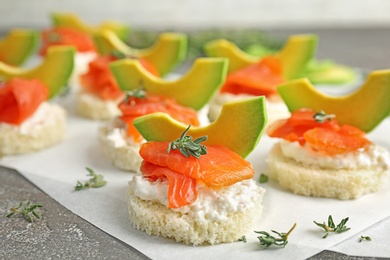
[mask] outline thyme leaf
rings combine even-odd
[[[242,236],[242,237],[237,240],[245,243],[247,243],[247,239],[245,235]]]
[[[191,156],[195,157],[195,158],[199,159],[201,155],[203,155],[207,153],[207,147],[199,143],[206,141],[204,140],[207,140],[207,136],[203,136],[194,140],[193,141],[191,136],[186,136],[186,134],[190,128],[191,126],[190,124],[185,131],[181,134],[180,138],[177,139],[169,143],[167,151],[168,154],[171,150],[179,150],[184,156],[188,158]]]
[[[38,203],[32,203],[29,201],[27,201],[25,206],[22,209],[23,203],[21,201],[17,207],[12,207],[10,210],[12,211],[5,216],[8,217],[8,218],[12,216],[16,213],[21,215],[22,216],[30,222],[33,222],[34,218],[32,217],[34,217],[40,220],[41,216],[37,211],[36,213],[36,209],[42,207],[42,205]]]
[[[261,174],[259,180],[260,183],[264,183],[268,182],[268,176],[266,174],[262,173]]]
[[[367,236],[361,236],[359,240],[359,242],[366,241],[371,241],[372,240],[371,237]]]
[[[341,222],[336,226],[331,215],[329,215],[327,225],[325,222],[321,223],[314,221],[313,222],[318,226],[322,228],[326,231],[326,234],[322,237],[325,239],[331,232],[338,233],[342,233],[347,231],[351,229],[345,226],[345,225],[349,219],[348,217],[341,220]]]
[[[264,249],[268,248],[273,245],[277,246],[284,247],[288,244],[288,237],[290,234],[294,229],[296,226],[296,222],[287,233],[283,233],[272,230],[271,231],[279,236],[280,237],[275,237],[273,236],[269,233],[265,231],[253,231],[261,235],[256,238],[258,238],[260,243],[260,247]]]
[[[86,166],[86,170],[88,171],[87,177],[88,176],[92,177],[83,184],[83,183],[79,181],[77,181],[75,188],[76,192],[77,191],[89,188],[99,188],[105,185],[106,185],[107,182],[105,181],[103,176],[101,175],[96,174],[93,170],[87,167]]]
[[[335,118],[335,115],[333,114],[329,114],[329,115],[325,113],[325,112],[321,110],[321,111],[318,112],[313,115],[313,119],[314,118],[316,122],[323,123],[327,120],[330,121],[334,118]]]

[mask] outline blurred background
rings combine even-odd
[[[120,20],[140,29],[202,29],[212,27],[224,28],[228,27],[263,28],[320,27],[357,27],[390,26],[390,1],[382,0],[294,0],[274,0],[270,1],[260,0],[195,0],[166,0],[162,1],[150,0],[113,0],[107,1],[85,0],[0,0],[1,12],[0,10],[1,27],[23,26],[42,27],[49,25],[48,14],[54,11],[67,11],[76,12],[88,22],[97,23],[107,18]]]
[[[128,42],[136,47],[142,47],[151,44],[155,38],[155,34],[149,32],[176,31],[189,33],[190,51],[190,57],[198,55],[202,44],[212,38],[229,38],[245,49],[251,43],[260,41],[270,47],[281,45],[288,35],[298,33],[315,33],[319,35],[319,47],[318,54],[319,58],[330,58],[349,65],[366,68],[377,69],[390,67],[390,55],[385,53],[389,49],[390,35],[390,1],[382,0],[275,0],[271,1],[259,0],[167,0],[163,1],[149,0],[112,0],[108,1],[82,0],[0,0],[0,32],[4,33],[11,28],[18,27],[43,29],[51,26],[50,16],[51,12],[71,12],[77,14],[88,24],[95,25],[107,19],[113,19],[130,25],[133,32]]]

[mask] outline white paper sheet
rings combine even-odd
[[[253,259],[258,258],[271,259],[305,259],[325,249],[330,249],[348,254],[384,257],[390,255],[387,243],[389,228],[390,206],[390,193],[389,189],[354,200],[342,201],[333,199],[311,198],[295,195],[281,189],[272,181],[261,185],[266,189],[262,221],[257,225],[256,230],[287,232],[293,224],[297,222],[297,226],[290,236],[288,245],[284,248],[272,248],[261,251],[255,233],[251,232],[247,235],[248,243],[240,242],[210,246],[202,246],[194,247],[181,244],[169,239],[150,236],[131,227],[127,219],[126,191],[128,181],[132,173],[121,171],[111,165],[100,150],[98,139],[98,128],[104,123],[80,118],[74,113],[73,94],[66,97],[55,100],[69,110],[68,131],[66,139],[61,144],[35,153],[1,158],[0,165],[15,168],[48,194],[73,212],[115,237],[127,243],[153,259],[194,259]],[[254,179],[258,180],[259,174],[267,171],[265,157],[275,141],[264,135],[258,146],[248,159],[253,165],[257,173]],[[103,175],[108,182],[105,187],[75,192],[74,187],[77,180],[83,181],[87,179],[85,167],[89,167]],[[324,231],[315,225],[312,221],[325,222],[330,214],[337,224],[342,218],[349,217],[347,225],[351,230],[341,234],[330,234],[327,239],[323,239]],[[368,135],[372,141],[390,149],[390,139],[388,135],[390,128],[390,120],[388,117],[377,129]],[[360,235],[370,235],[374,238],[372,242],[358,243]],[[363,233],[372,229],[369,234]]]

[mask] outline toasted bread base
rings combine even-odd
[[[100,144],[102,148],[103,152],[110,162],[117,167],[123,170],[136,172],[140,167],[142,160],[141,156],[139,154],[140,145],[135,144],[131,145],[127,145],[118,147],[113,146],[111,142],[107,139],[107,135],[109,131],[109,127],[103,127],[99,129],[99,136]]]
[[[345,169],[327,169],[301,164],[292,159],[283,157],[279,142],[271,150],[267,159],[268,167],[268,176],[278,181],[281,187],[291,191],[296,194],[307,196],[320,197],[335,198],[343,200],[359,198],[363,195],[376,192],[385,187],[388,183],[390,172],[378,167],[367,169],[364,168],[355,170]]]
[[[20,127],[7,125],[0,125],[0,155],[10,155],[28,153],[40,150],[61,142],[64,138],[66,133],[66,113],[64,109],[54,104],[49,104],[50,108],[50,115],[41,122],[33,127],[23,132]]]
[[[108,120],[120,115],[121,113],[118,107],[119,100],[115,101],[109,100],[108,101],[102,100],[95,96],[84,92],[77,93],[76,104],[77,113],[81,116],[91,119],[98,120]]]
[[[238,241],[244,235],[251,231],[255,224],[260,220],[262,212],[262,199],[264,190],[259,187],[258,197],[254,201],[255,207],[248,209],[244,211],[230,214],[227,220],[222,221],[210,220],[196,220],[185,214],[171,210],[158,202],[143,200],[135,195],[130,180],[128,194],[128,208],[130,221],[135,228],[144,231],[150,235],[172,238],[181,243],[193,245],[210,244],[214,244]]]

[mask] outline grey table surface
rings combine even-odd
[[[76,215],[55,201],[16,171],[0,166],[0,259],[148,259],[144,254],[99,229],[85,220]],[[279,30],[269,30],[270,35],[277,37],[285,37],[291,34],[304,33],[315,33],[319,35],[319,42],[318,59],[329,58],[341,63],[360,68],[371,70],[390,68],[390,28],[364,28],[362,29],[313,29]],[[43,203],[45,207],[41,210],[43,216],[42,219],[33,224],[20,217],[6,218],[5,216],[10,208],[25,200]],[[324,251],[310,258],[315,260],[324,259],[380,259],[372,257],[351,256],[328,251]]]

